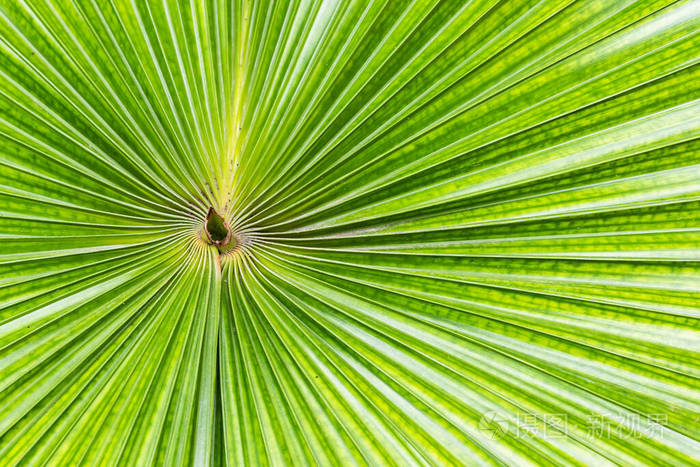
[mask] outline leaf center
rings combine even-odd
[[[210,206],[205,222],[205,231],[210,242],[218,246],[225,246],[231,241],[231,232],[224,218],[216,212],[214,208]]]

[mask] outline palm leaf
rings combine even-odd
[[[343,1],[234,2],[11,0],[0,5],[0,454],[3,465],[353,465],[607,465],[693,465],[700,461],[700,270],[699,67],[699,1]]]

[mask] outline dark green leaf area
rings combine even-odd
[[[206,229],[209,234],[211,239],[215,242],[219,242],[223,240],[227,237],[228,233],[228,229],[225,224],[224,219],[211,207],[207,216]]]

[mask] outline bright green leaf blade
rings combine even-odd
[[[9,465],[690,465],[700,462],[700,247],[699,1],[695,0],[553,1],[371,1],[367,0],[162,2],[13,0],[0,5],[0,460]]]

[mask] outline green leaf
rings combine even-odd
[[[5,465],[696,465],[700,460],[700,78],[700,4],[699,0],[548,1],[434,1],[382,0],[157,2],[38,0],[10,0],[0,5],[0,460]]]

